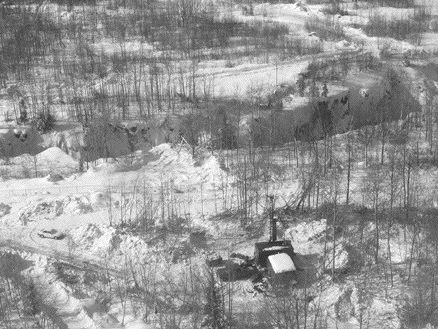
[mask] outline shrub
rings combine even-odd
[[[410,297],[406,297],[403,304],[398,310],[398,315],[403,329],[404,328],[424,328],[427,324],[431,324],[431,327],[435,328],[438,323],[438,315],[436,311],[438,307],[435,284],[436,275],[432,269],[421,271],[412,286],[413,293]]]
[[[391,48],[390,44],[386,43],[385,42],[379,51],[380,58],[385,59],[390,59],[392,56]]]
[[[414,13],[415,14],[398,19],[391,19],[389,20],[383,16],[375,13],[370,16],[367,24],[364,28],[365,33],[368,35],[382,37],[390,37],[399,40],[403,40],[427,31],[429,28],[428,20],[430,19],[430,14],[423,7]]]
[[[328,4],[329,2],[329,0],[307,0],[307,4],[310,5]]]
[[[44,133],[49,131],[53,129],[55,122],[55,117],[48,111],[40,111],[32,121],[32,126],[38,131]]]
[[[398,8],[411,8],[416,6],[415,1],[416,0],[366,0],[367,3],[378,6],[386,6]]]
[[[321,39],[328,40],[339,40],[347,38],[344,33],[343,28],[341,24],[329,18],[321,19],[317,17],[313,17],[305,21],[305,27],[308,32],[315,32]]]
[[[349,15],[348,11],[341,8],[340,7],[339,5],[331,4],[332,5],[325,6],[322,10],[323,13],[327,15],[339,15],[344,16]]]

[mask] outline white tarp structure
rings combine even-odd
[[[270,255],[268,258],[268,262],[269,262],[274,272],[277,274],[294,271],[296,270],[296,268],[291,258],[288,254],[284,253],[280,253],[278,254]]]

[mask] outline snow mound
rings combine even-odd
[[[74,196],[70,197],[66,197],[63,201],[63,213],[70,214],[82,214],[90,212],[93,210],[91,206],[90,202],[87,197],[83,196]]]
[[[360,93],[361,97],[365,98],[369,97],[369,90],[365,88],[362,88],[359,93]]]
[[[161,144],[152,148],[149,152],[155,155],[160,155],[165,152],[171,150],[171,145],[166,143],[162,144]]]
[[[182,190],[186,190],[196,185],[202,185],[207,189],[217,189],[222,183],[227,173],[221,169],[219,162],[215,156],[210,155],[199,165],[193,158],[191,150],[183,146],[172,147],[170,144],[161,144],[151,149],[149,152],[159,159],[149,162],[144,168],[146,172],[149,183],[156,186],[160,186],[163,181],[172,183],[175,188]]]
[[[322,245],[318,243],[326,229],[326,219],[321,219],[321,220],[309,222],[300,223],[293,227],[286,230],[285,234],[287,238],[291,240],[293,246],[296,252],[304,254],[316,253],[320,253],[323,247]]]
[[[296,252],[303,254],[312,254],[316,253],[320,255],[324,255],[324,242],[327,225],[326,219],[322,219],[316,221],[300,223],[293,227],[286,230],[286,237],[291,240],[293,246]],[[334,261],[334,270],[340,270],[347,267],[349,260],[349,254],[343,243],[339,240],[334,251],[330,242],[327,246],[326,255],[324,259],[325,267],[331,269]]]
[[[49,173],[49,175],[45,178],[49,181],[52,182],[56,182],[60,181],[64,179],[62,175],[54,173]]]
[[[151,252],[145,241],[138,237],[123,233],[112,227],[101,225],[89,224],[86,226],[81,226],[70,231],[70,236],[76,245],[84,251],[93,255],[101,257],[134,256],[137,261],[151,258]]]
[[[347,267],[349,259],[349,254],[342,244],[335,246],[334,253],[334,256],[333,254],[333,247],[328,250],[327,256],[325,259],[325,268],[332,269],[334,264],[334,269],[337,270],[345,269]],[[333,255],[334,259],[333,261]]]
[[[78,163],[71,157],[57,147],[52,147],[34,156],[27,153],[24,153],[16,157],[10,158],[10,164],[6,165],[5,161],[0,161],[0,167],[5,170],[8,176],[20,179],[33,176],[46,176],[50,174],[55,175],[66,176],[77,171],[78,167]]]
[[[326,289],[322,290],[321,294],[311,302],[310,307],[312,309],[324,309],[329,315],[333,316],[335,312],[334,307],[335,305],[343,294],[345,290],[344,291],[343,287],[337,284],[333,284]]]
[[[68,196],[62,199],[39,199],[35,201],[32,201],[26,206],[19,211],[19,221],[25,225],[30,221],[35,221],[43,219],[50,220],[62,214],[77,215],[87,213],[93,211],[90,203],[87,197],[83,196]]]
[[[58,215],[62,214],[62,201],[58,200],[41,200],[32,202],[23,208],[19,211],[19,221],[25,225],[31,221],[35,221],[41,219],[52,219]]]
[[[199,167],[202,180],[209,183],[213,185],[213,187],[220,187],[223,182],[224,175],[224,171],[221,169],[220,164],[217,158],[212,156],[211,156],[204,162],[200,168]]]
[[[55,165],[61,167],[72,167],[70,166],[76,167],[77,163],[74,159],[59,148],[57,147],[51,147],[40,153],[36,156],[37,160],[37,162],[43,164],[47,164],[50,166]]]
[[[103,158],[101,158],[94,161],[94,165],[89,168],[87,172],[92,173],[97,172],[101,172],[107,174],[109,174],[114,173],[118,171],[119,167],[116,160],[115,159],[107,158],[109,159]]]
[[[338,49],[343,50],[347,49],[348,50],[354,50],[356,47],[351,43],[346,40],[342,40],[338,42],[337,42],[335,46]]]
[[[120,236],[116,233],[114,228],[106,228],[103,230],[101,230],[102,235],[93,241],[93,243],[90,249],[90,253],[97,255],[102,255],[103,256],[109,254],[120,246],[121,240]]]
[[[33,282],[36,282],[35,286],[39,296],[44,304],[54,310],[53,315],[59,323],[63,323],[65,328],[95,329],[99,328],[90,317],[82,306],[81,301],[74,297],[71,288],[56,278],[55,274],[46,272],[46,266],[42,267],[35,266],[29,274]]]
[[[93,224],[90,224],[86,226],[81,226],[73,230],[71,230],[69,234],[72,240],[83,249],[90,249],[93,245],[95,241],[101,237],[103,233],[98,226]]]
[[[92,207],[101,207],[106,205],[108,197],[106,193],[101,192],[97,191],[98,192],[91,192],[90,195],[89,200]]]

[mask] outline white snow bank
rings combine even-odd
[[[31,279],[37,292],[39,300],[44,308],[48,307],[54,310],[50,315],[60,323],[64,324],[64,328],[81,329],[95,329],[100,328],[90,317],[85,310],[80,301],[73,296],[72,289],[58,279],[56,274],[49,270],[50,263],[47,256],[31,253],[19,253],[23,258],[27,260],[33,261],[34,265],[20,272],[26,277]]]
[[[106,205],[107,203],[108,196],[107,193],[104,193],[99,191],[95,191],[90,193],[90,199],[89,197],[90,202],[93,207],[102,207]]]
[[[322,219],[317,221],[307,222],[300,223],[293,227],[288,229],[285,234],[286,238],[290,239],[296,252],[303,254],[311,254],[316,253],[320,255],[324,255],[324,250],[325,246],[324,241],[326,229],[326,219]],[[349,259],[349,255],[342,242],[338,241],[334,251],[334,261],[333,259],[333,248],[330,242],[326,245],[326,256],[323,261],[326,268],[332,268],[334,262],[334,267],[336,270],[344,268],[347,266]]]
[[[99,328],[87,314],[85,310],[82,306],[79,300],[74,297],[70,288],[63,283],[59,281],[52,275],[40,272],[40,273],[32,275],[34,282],[37,282],[36,286],[44,304],[54,308],[56,311],[56,315],[68,328],[87,329],[95,329]]]
[[[109,158],[101,158],[94,161],[87,171],[87,173],[93,173],[98,172],[106,174],[109,174],[117,172],[119,170],[119,166],[115,159]]]
[[[358,46],[354,43],[350,42],[346,40],[341,40],[335,44],[335,48],[341,50],[349,50],[353,51],[358,49]]]
[[[333,266],[333,262],[334,262],[334,269],[337,270],[345,268],[347,266],[349,259],[349,255],[347,251],[342,244],[340,244],[335,247],[334,252],[334,256],[333,254],[333,248],[328,248],[327,252],[327,256],[325,259],[325,268],[327,268],[331,269]],[[333,255],[334,259],[333,261]]]
[[[323,245],[318,243],[320,239],[325,231],[326,227],[326,219],[321,219],[321,220],[309,222],[300,223],[295,226],[290,228],[286,230],[285,235],[292,243],[296,252],[304,254],[316,253],[320,253],[322,251]]]
[[[334,306],[338,301],[345,291],[343,287],[337,284],[332,284],[326,289],[322,290],[319,296],[312,301],[310,305],[311,309],[315,309],[315,310],[319,308],[323,310],[328,314],[333,316],[335,312],[334,311]]]
[[[68,196],[61,199],[50,198],[31,201],[19,211],[19,221],[26,225],[30,221],[35,221],[43,219],[53,219],[57,216],[64,214],[75,215],[87,213],[93,211],[90,202],[86,196],[79,195],[77,196]]]
[[[89,225],[77,227],[68,233],[76,245],[83,251],[89,253],[94,256],[103,257],[112,257],[125,256],[130,257],[135,256],[136,261],[140,262],[147,259],[149,260],[154,258],[154,254],[148,246],[145,241],[138,237],[125,233],[121,233],[112,227],[101,225],[87,224]]]
[[[405,240],[405,236],[403,228],[396,225],[393,230],[389,245],[391,254],[391,263],[404,263],[410,259],[411,252],[412,234],[409,232],[407,232],[407,239]],[[385,248],[381,249],[382,256],[389,260],[387,244],[385,242]]]
[[[90,249],[96,240],[101,237],[103,233],[99,228],[97,225],[90,224],[86,226],[81,226],[75,229],[71,230],[69,234],[73,241],[82,248],[85,249]]]
[[[297,270],[290,256],[285,253],[278,253],[280,254],[276,254],[268,256],[268,260],[272,267],[273,271],[277,274],[289,272]]]
[[[155,328],[153,324],[147,324],[141,319],[136,319],[136,320],[129,322],[126,323],[124,327],[126,328],[124,329],[150,329]]]
[[[81,214],[85,213],[90,212],[93,210],[90,204],[90,203],[89,199],[85,196],[69,196],[65,198],[64,198],[62,203],[63,207],[62,212],[68,214]]]
[[[221,186],[225,179],[226,173],[221,169],[218,159],[211,155],[202,162],[203,163],[198,166],[192,156],[191,152],[187,147],[183,146],[172,147],[168,144],[160,144],[149,151],[159,159],[149,162],[144,168],[146,177],[147,173],[148,183],[159,187],[163,182],[171,182],[177,188],[181,190],[186,190],[195,185],[202,185],[206,189],[216,189]]]
[[[0,168],[2,168],[8,173],[7,176],[11,177],[24,178],[38,175],[39,176],[46,176],[49,174],[54,174],[67,175],[76,172],[78,168],[78,163],[70,156],[57,147],[51,147],[40,153],[35,156],[28,154],[22,154],[16,157],[11,158],[8,165],[4,161],[0,161]]]
[[[50,167],[77,167],[77,162],[73,158],[57,147],[51,147],[40,153],[36,157],[39,164],[43,165],[47,164]]]
[[[259,4],[254,6],[254,15],[269,16],[275,18],[279,20],[281,19],[285,20],[293,18],[308,17],[312,13],[317,14],[317,12],[312,10],[310,7],[300,1],[292,4],[277,4],[265,3]]]

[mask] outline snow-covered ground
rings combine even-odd
[[[136,313],[132,304],[126,313],[124,302],[113,299],[105,312],[91,311],[98,307],[94,297],[82,298],[54,272],[52,264],[55,259],[103,272],[107,270],[120,280],[129,264],[131,272],[139,269],[134,266],[153,266],[159,279],[165,280],[168,275],[178,276],[185,267],[203,264],[207,255],[214,253],[226,257],[233,251],[253,256],[254,242],[268,239],[265,195],[275,194],[275,206],[294,208],[313,165],[303,143],[300,148],[302,154],[291,152],[293,145],[279,147],[267,154],[280,173],[271,173],[260,182],[252,185],[237,175],[239,162],[251,155],[245,150],[222,152],[197,150],[195,157],[190,147],[183,143],[177,145],[163,144],[116,159],[100,159],[88,164],[88,170],[80,174],[78,160],[63,149],[74,150],[73,140],[82,143],[77,126],[68,131],[48,133],[41,142],[42,152],[28,151],[0,162],[0,245],[21,250],[20,255],[34,264],[21,274],[33,280],[45,305],[55,311],[58,319],[68,328],[157,328]],[[312,257],[320,281],[309,305],[311,310],[324,310],[330,328],[360,328],[359,319],[364,320],[370,328],[398,327],[397,308],[406,287],[402,274],[395,273],[393,287],[384,289],[380,270],[368,259],[357,259],[358,243],[373,243],[376,234],[380,234],[381,247],[379,256],[385,265],[389,260],[396,266],[408,267],[416,237],[414,231],[397,222],[388,232],[377,232],[373,221],[367,219],[361,232],[357,223],[345,226],[340,235],[333,231],[331,216],[323,218],[312,213],[312,218],[296,218],[292,215],[283,215],[279,236],[291,240],[296,252],[302,257]],[[211,96],[246,99],[256,90],[273,90],[278,84],[295,82],[311,61],[320,58],[330,59],[344,51],[356,52],[361,47],[379,57],[384,46],[398,56],[409,50],[425,50],[431,52],[438,48],[438,39],[433,32],[425,33],[420,46],[388,38],[368,37],[359,27],[366,24],[370,11],[364,8],[356,10],[346,3],[350,15],[332,18],[342,23],[347,40],[324,41],[324,53],[276,63],[246,58],[233,60],[231,68],[227,60],[209,60],[198,63],[195,78],[199,95],[207,82],[212,84]],[[256,4],[253,16],[243,15],[240,6],[233,7],[232,14],[239,21],[268,21],[286,24],[294,35],[309,41],[321,42],[304,28],[305,21],[312,17],[324,18],[323,5],[306,5],[304,1],[293,4]],[[436,208],[438,204],[438,168],[424,165],[411,173],[412,201],[425,208]],[[364,188],[370,180],[371,169],[365,166],[362,149],[354,151],[349,184],[349,203],[371,208],[374,202]],[[346,202],[347,178],[345,164],[348,134],[339,134],[331,140],[340,173],[337,197],[340,205]],[[258,309],[264,296],[255,294],[250,281],[235,283],[235,308],[239,313],[246,309]],[[417,149],[421,156],[429,154],[431,148],[420,131],[411,133],[407,148],[413,155]],[[3,137],[13,129],[13,124],[4,122],[6,112],[12,115],[17,101],[1,97],[0,102],[0,118]],[[133,38],[124,44],[124,51],[135,53],[153,50],[151,46]],[[119,52],[118,45],[102,38],[91,47],[110,55]],[[354,72],[348,78],[359,87],[374,83],[375,76]],[[41,229],[55,229],[66,234],[63,240],[43,239],[38,234]],[[391,17],[412,13],[412,9],[385,8],[379,8],[379,14]],[[191,233],[198,231],[206,233],[207,241],[203,247],[191,247]],[[378,141],[367,149],[369,158],[378,163],[381,147]],[[93,88],[117,82],[118,76],[110,74],[108,78],[89,82]],[[329,95],[347,91],[342,85],[329,82]],[[294,96],[290,98],[291,108],[305,104],[309,98]],[[330,201],[330,186],[322,186],[319,202]],[[410,79],[417,81],[425,77],[411,67],[405,69]],[[243,202],[250,203],[251,223],[240,212]],[[388,205],[389,193],[386,185],[379,196],[379,201]],[[366,264],[368,272],[352,268],[360,260]],[[333,270],[344,278],[335,283],[329,275]],[[315,194],[303,201],[307,206],[315,203]],[[316,142],[318,149],[327,151],[325,141]],[[438,4],[432,0],[432,14],[438,14]],[[423,106],[427,105],[424,92],[418,96]],[[385,156],[391,151],[402,152],[387,145]],[[169,232],[174,224],[180,232]],[[250,226],[259,223],[257,232]],[[43,3],[51,11],[52,5]]]

